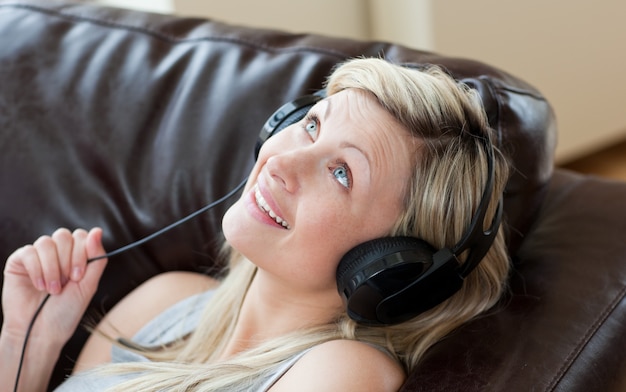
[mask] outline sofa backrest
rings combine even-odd
[[[100,226],[105,230],[105,245],[110,251],[147,235],[227,193],[246,176],[253,163],[253,149],[260,127],[274,110],[287,101],[319,89],[336,63],[358,56],[379,56],[398,63],[439,65],[480,92],[492,126],[498,131],[499,145],[510,155],[515,169],[505,193],[505,211],[513,256],[536,216],[552,173],[556,131],[552,108],[534,87],[507,73],[476,61],[442,56],[389,43],[348,40],[308,34],[295,34],[233,26],[215,21],[133,12],[53,0],[41,1],[0,1],[0,188],[3,194],[0,209],[0,259],[4,261],[11,251],[62,225],[70,228]],[[214,259],[220,240],[220,221],[228,203],[111,262],[93,304],[105,311],[140,282],[158,273],[174,269],[215,271]]]

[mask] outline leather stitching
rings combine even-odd
[[[612,302],[604,310],[586,332],[570,354],[565,359],[564,363],[552,379],[545,390],[548,391],[554,391],[557,386],[571,367],[575,360],[584,349],[592,338],[608,318],[610,314],[614,312],[617,307],[624,299],[626,295],[626,287],[625,285]]]

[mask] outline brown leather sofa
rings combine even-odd
[[[104,229],[106,249],[112,250],[143,237],[222,196],[242,180],[253,163],[253,149],[261,124],[281,104],[318,89],[335,63],[356,56],[381,56],[398,63],[436,63],[481,91],[492,126],[498,131],[500,145],[510,156],[516,167],[504,197],[514,271],[510,281],[511,292],[494,311],[468,324],[431,349],[422,365],[410,375],[402,391],[626,391],[626,185],[553,168],[556,125],[551,107],[536,89],[508,73],[478,62],[418,51],[390,43],[356,41],[313,35],[299,35],[229,25],[208,20],[159,15],[57,1],[0,1],[0,260],[5,260],[12,250],[62,226],[71,228],[99,226]],[[220,240],[220,219],[228,202],[146,244],[111,259],[87,317],[104,312],[137,285],[155,274],[169,270],[218,271],[214,259]],[[52,387],[68,372],[87,334],[81,330],[70,341],[58,362]]]

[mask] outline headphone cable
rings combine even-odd
[[[87,260],[88,263],[94,261],[114,256],[141,245],[167,232],[176,227],[185,223],[222,203],[237,193],[247,183],[247,176],[243,181],[232,190],[217,200],[209,204],[179,220],[141,239],[119,248],[103,255],[94,257]],[[28,341],[34,325],[39,314],[50,297],[50,294],[47,294],[42,301],[36,310],[27,328],[23,343],[17,371],[14,388],[14,392],[18,392],[19,381],[23,364]]]

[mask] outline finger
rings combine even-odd
[[[45,283],[46,290],[53,295],[60,293],[62,288],[60,267],[56,245],[50,236],[43,236],[37,239],[33,245],[37,253],[43,274],[43,279]]]
[[[57,230],[51,235],[56,245],[58,258],[59,258],[61,274],[62,284],[64,284],[70,279],[71,269],[71,254],[73,246],[73,238],[71,233],[68,229],[62,228]]]
[[[85,269],[87,261],[87,255],[85,247],[85,243],[87,238],[87,231],[81,229],[77,229],[72,233],[73,241],[73,245],[71,255],[71,271],[72,271],[70,276],[73,281],[77,281],[81,280],[84,274]]]
[[[91,229],[87,236],[86,245],[87,258],[89,259],[104,258],[102,257],[107,254],[102,243],[102,228],[95,228]]]
[[[88,234],[86,241],[86,251],[88,259],[92,259],[97,258],[93,262],[89,263],[86,269],[83,281],[85,285],[89,288],[89,294],[93,295],[97,289],[98,283],[107,264],[108,260],[106,257],[99,258],[107,253],[106,252],[102,243],[102,230],[99,228],[93,228]]]
[[[36,249],[31,245],[27,245],[15,251],[7,260],[7,270],[13,270],[17,273],[21,274],[23,269],[31,280],[32,283],[35,288],[40,291],[45,291],[46,288],[40,261]]]

